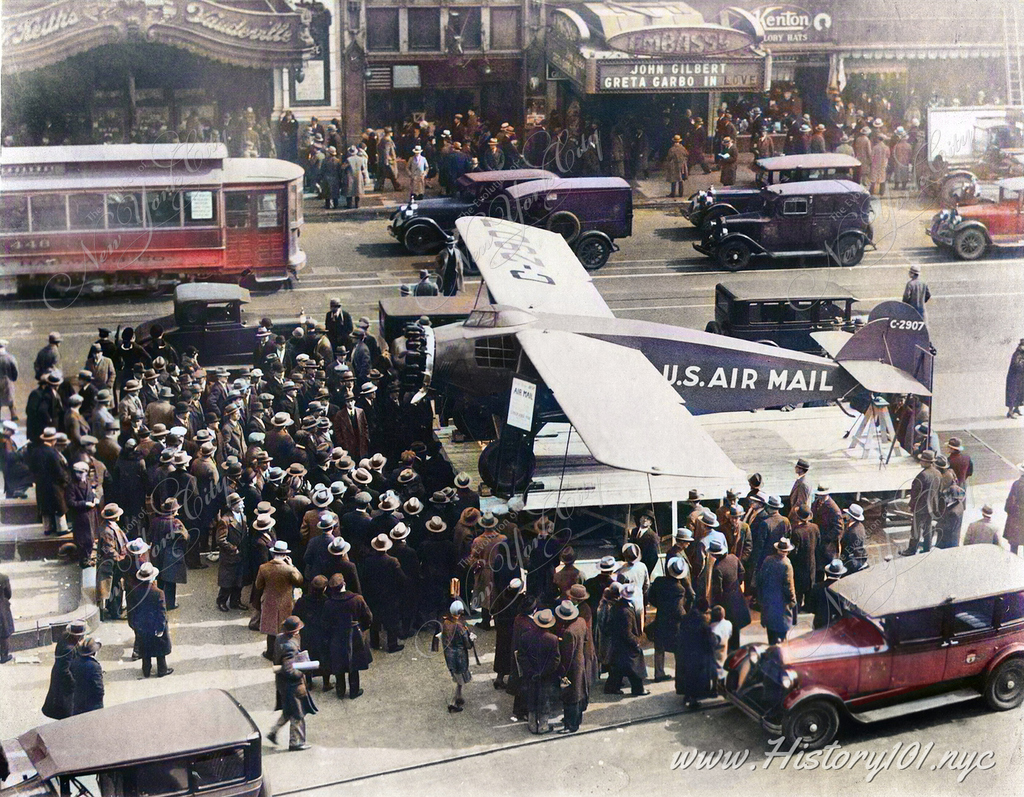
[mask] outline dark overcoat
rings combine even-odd
[[[347,672],[367,669],[372,660],[372,653],[364,635],[372,623],[372,613],[362,596],[348,591],[330,595],[326,600],[323,611],[323,623],[328,645],[330,671],[337,676]]]
[[[54,662],[51,669],[49,688],[41,710],[43,714],[52,719],[62,719],[72,715],[74,686],[74,677],[71,670],[71,663],[77,656],[77,649],[78,639],[69,639],[66,635],[62,635],[57,641],[54,651]]]
[[[734,630],[738,631],[751,623],[751,617],[745,597],[741,590],[745,575],[745,570],[738,557],[731,553],[721,557],[716,557],[712,575],[712,587],[711,604],[723,606],[726,617],[733,625]]]
[[[187,543],[187,532],[183,523],[174,516],[157,515],[152,520],[150,526],[151,560],[160,571],[159,580],[179,584],[187,583],[187,568],[185,562],[185,555]]]
[[[1024,404],[1024,346],[1017,348],[1011,357],[1006,378],[1005,391],[1005,404],[1010,411],[1017,408]]]
[[[1007,515],[1003,536],[1011,546],[1024,544],[1024,475],[1012,485],[1005,504],[1004,509]]]
[[[592,666],[588,653],[592,648],[585,622],[582,617],[578,617],[559,629],[559,648],[560,662],[557,674],[569,680],[569,686],[561,689],[561,698],[564,704],[582,703],[585,707],[589,700]]]
[[[609,648],[608,668],[620,670],[626,673],[632,673],[641,678],[646,677],[647,671],[643,651],[642,638],[637,615],[631,602],[627,600],[618,600],[610,608],[606,630],[606,634]]]
[[[216,541],[220,554],[218,562],[218,571],[217,586],[223,588],[239,588],[253,581],[248,565],[250,540],[244,517],[240,521],[232,515],[223,517],[216,524]]]
[[[304,624],[300,632],[301,648],[307,652],[311,661],[317,661],[321,662],[320,672],[325,674],[330,672],[329,650],[329,637],[324,618],[327,599],[325,593],[305,593],[297,600],[293,609],[294,615],[300,618]]]
[[[716,638],[700,610],[694,607],[683,619],[680,625],[675,650],[676,669],[675,682],[676,693],[691,699],[701,699],[714,696],[717,671],[715,656]]]
[[[820,533],[817,525],[808,521],[797,520],[792,530],[791,539],[796,549],[790,553],[790,559],[793,567],[795,588],[798,593],[802,594],[807,592],[815,582],[815,575],[817,571],[817,550],[819,545]]]
[[[671,650],[674,646],[679,624],[693,599],[693,590],[685,579],[676,579],[669,576],[659,576],[653,581],[648,594],[648,602],[657,610],[655,618],[644,630],[648,638],[660,650]]]
[[[764,561],[756,576],[757,592],[761,608],[761,626],[780,634],[787,634],[792,625],[792,609],[795,602],[795,591],[792,566],[787,557],[772,554]]]
[[[134,606],[132,625],[136,633],[140,655],[144,657],[165,656],[171,652],[171,642],[167,621],[165,597],[163,591],[151,582],[143,582],[129,596],[129,600]]]
[[[372,612],[379,615],[381,621],[386,622],[391,618],[397,618],[405,582],[405,576],[398,560],[391,556],[371,549],[361,564],[361,578],[364,597]]]
[[[14,621],[10,605],[12,593],[9,577],[0,572],[0,639],[6,639],[13,635],[14,631]]]
[[[71,662],[71,673],[74,682],[72,704],[72,714],[77,715],[103,708],[104,688],[102,667],[94,656],[75,655]]]

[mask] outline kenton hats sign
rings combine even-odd
[[[783,44],[816,41],[829,41],[832,37],[832,18],[830,14],[806,9],[794,5],[780,4],[757,7],[750,12],[764,32],[763,42],[767,44]]]

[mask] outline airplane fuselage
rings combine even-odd
[[[531,328],[565,331],[596,338],[641,351],[684,400],[688,410],[694,414],[749,410],[809,402],[831,401],[841,398],[858,385],[841,366],[830,359],[679,327],[629,319],[537,314],[512,308],[492,306],[462,324],[447,325],[436,330],[435,386],[492,402],[506,400],[512,373],[536,375],[516,339],[515,332]]]

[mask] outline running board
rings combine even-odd
[[[968,701],[981,697],[981,693],[975,689],[965,688],[951,692],[930,696],[877,709],[858,713],[850,711],[850,717],[857,722],[867,724],[890,719],[909,714]]]

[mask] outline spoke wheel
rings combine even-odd
[[[579,244],[576,253],[580,261],[587,270],[595,270],[605,265],[611,254],[612,248],[608,241],[596,236],[583,239]]]
[[[956,255],[959,259],[970,261],[980,258],[984,253],[987,247],[987,242],[984,235],[980,230],[972,228],[960,232],[955,238],[953,247]]]

